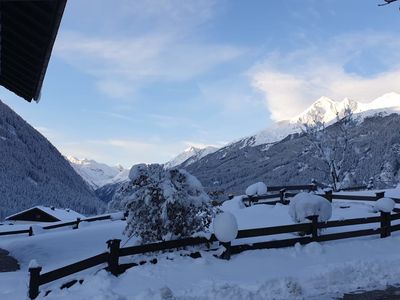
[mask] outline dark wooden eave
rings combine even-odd
[[[61,20],[67,0],[0,0],[0,84],[24,99],[30,102],[34,100],[38,101],[40,97],[40,93],[52,50]]]

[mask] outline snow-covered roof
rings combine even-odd
[[[13,218],[13,217],[21,214],[36,208],[46,213],[47,214],[52,216],[56,218],[61,221],[68,221],[75,220],[78,218],[84,218],[86,217],[82,215],[75,211],[71,209],[63,209],[51,207],[43,206],[36,206],[25,210],[9,216],[5,218],[7,220]]]

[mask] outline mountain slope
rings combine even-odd
[[[191,146],[171,160],[164,164],[165,168],[169,169],[179,165],[182,167],[187,166],[209,154],[214,153],[218,148],[210,146],[203,148],[199,148]]]
[[[71,156],[68,156],[67,159],[76,172],[95,190],[105,185],[119,182],[124,181],[128,178],[129,170],[124,169],[122,166],[118,166],[112,167],[102,163],[99,163],[93,160],[83,159],[81,160]]]
[[[91,214],[96,213],[98,209],[102,209],[103,205],[80,177],[74,171],[70,165],[50,142],[8,107],[0,101],[0,220],[8,215],[35,205],[51,205],[64,208],[68,207],[84,214]]]
[[[209,191],[223,191],[227,193],[243,193],[247,186],[260,180],[270,185],[308,184],[313,179],[329,184],[329,173],[326,166],[317,155],[305,137],[300,134],[293,134],[282,140],[267,147],[263,145],[251,146],[240,143],[232,144],[186,167],[187,171],[196,176]],[[379,188],[395,186],[400,180],[400,116],[396,114],[385,116],[375,116],[366,118],[350,132],[351,140],[351,147],[344,165],[344,170],[347,170],[352,185],[364,184],[368,183],[370,177],[374,178],[375,186]],[[328,130],[335,130],[335,125],[331,125]]]
[[[398,114],[400,110],[400,95],[395,93],[389,93],[367,104],[345,99],[341,102],[337,102],[325,97],[319,99],[301,114],[290,120],[282,121],[255,135],[241,139],[230,144],[188,166],[180,165],[196,176],[209,191],[222,190],[227,192],[242,193],[248,185],[257,181],[264,181],[270,185],[298,184],[309,183],[313,178],[323,182],[329,183],[322,161],[318,159],[296,125],[299,119],[309,123],[316,117],[328,124],[334,124],[337,111],[341,115],[345,107],[350,106],[353,110],[358,121],[358,126],[352,130],[352,148],[348,158],[347,167],[353,184],[362,184],[367,183],[369,178],[373,176],[378,187],[391,187],[400,181],[399,172],[399,161],[400,145],[398,141],[400,137],[400,118]]]

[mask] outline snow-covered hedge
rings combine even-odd
[[[318,220],[323,222],[327,221],[331,218],[332,212],[332,206],[330,202],[324,198],[310,193],[303,193],[298,194],[290,200],[289,209],[289,213],[293,221],[299,223],[308,221],[307,217],[317,215],[319,216]]]
[[[130,181],[125,184],[116,193],[113,199],[112,204],[114,209],[126,209],[129,214],[127,220],[127,226],[124,233],[129,236],[137,236],[141,238],[143,243],[172,239],[191,236],[195,233],[205,231],[211,222],[213,211],[209,197],[205,192],[200,182],[193,176],[184,170],[172,169],[165,170],[162,165],[154,164],[149,165],[142,164],[131,167],[129,177]]]
[[[245,192],[247,196],[256,196],[265,195],[267,192],[267,186],[262,182],[257,182],[247,187],[246,191]]]

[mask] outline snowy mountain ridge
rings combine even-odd
[[[172,168],[178,165],[182,165],[186,166],[191,164],[196,161],[197,161],[209,154],[213,153],[218,150],[218,148],[211,146],[209,146],[202,148],[191,146],[190,146],[181,153],[176,156],[176,157],[164,164],[164,167],[167,169]]]
[[[379,97],[368,103],[359,102],[345,97],[342,101],[335,101],[330,98],[323,96],[318,99],[304,111],[291,119],[275,122],[269,127],[251,136],[240,139],[230,143],[233,144],[242,141],[243,145],[256,146],[264,144],[270,144],[281,140],[290,134],[300,132],[299,124],[305,123],[309,124],[313,122],[313,120],[318,120],[328,124],[334,122],[338,113],[340,117],[344,112],[346,108],[350,107],[355,115],[361,120],[368,116],[372,116],[378,113],[382,113],[387,114],[400,112],[400,93],[391,92]]]
[[[85,159],[79,159],[75,157],[71,156],[67,156],[66,158],[75,171],[94,189],[97,189],[105,185],[120,182],[125,181],[128,177],[129,170],[125,169],[122,165],[112,166],[108,166],[108,165],[84,158]]]

